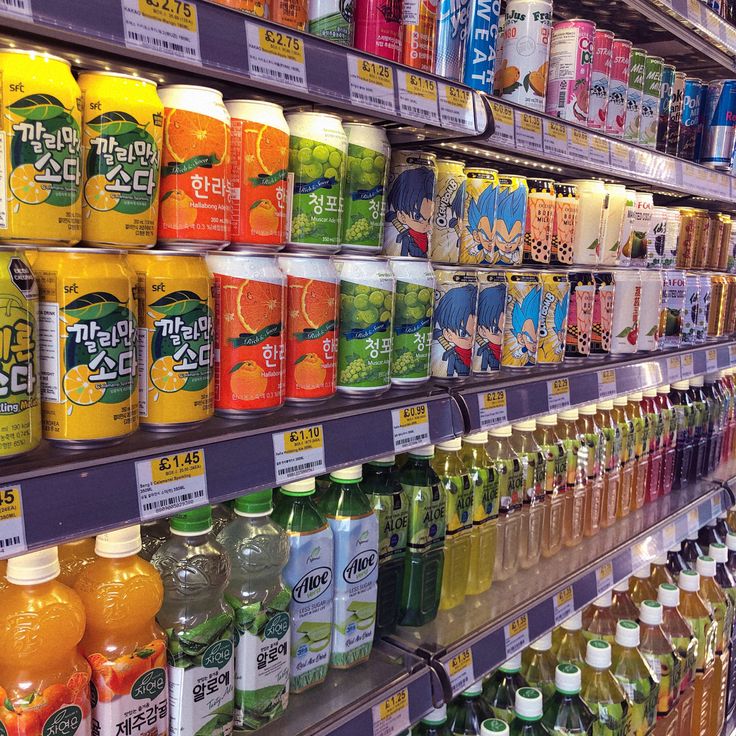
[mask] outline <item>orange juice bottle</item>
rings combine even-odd
[[[622,518],[628,515],[631,509],[631,503],[633,492],[634,446],[634,427],[625,410],[628,399],[624,396],[614,398],[612,415],[618,425],[621,438],[619,497],[617,512],[617,517]]]
[[[90,668],[77,649],[85,628],[85,611],[78,595],[57,580],[60,568],[56,546],[46,549],[12,558],[7,565],[8,584],[0,600],[0,733],[11,736],[47,736],[54,734],[69,736],[87,736],[91,733]]]
[[[141,546],[140,526],[134,525],[97,536],[95,550],[97,559],[83,571],[75,584],[87,614],[87,629],[81,644],[82,651],[92,667],[92,676],[97,696],[93,714],[96,736],[116,736],[130,731],[127,722],[136,723],[145,718],[147,736],[165,736],[168,732],[168,701],[166,635],[154,618],[163,604],[163,587],[158,573],[152,565],[138,556]]]
[[[629,395],[625,411],[633,426],[634,438],[634,458],[631,505],[631,510],[637,510],[643,506],[646,498],[646,480],[648,471],[649,453],[648,439],[649,431],[649,422],[648,417],[643,411],[641,405],[643,394],[639,391]]]
[[[93,537],[77,540],[63,544],[58,547],[58,552],[60,567],[60,572],[58,581],[72,588],[77,578],[86,567],[94,561],[95,557],[95,541]]]

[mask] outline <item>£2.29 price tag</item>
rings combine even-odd
[[[472,655],[471,649],[465,649],[450,659],[445,666],[448,674],[453,695],[460,693],[468,687],[475,681]]]
[[[351,102],[356,105],[390,114],[396,114],[394,82],[394,73],[392,67],[375,60],[348,54],[348,73]]]
[[[505,389],[486,392],[478,395],[480,425],[483,430],[498,426],[503,425],[508,423],[507,410],[507,398]]]
[[[613,570],[612,563],[608,562],[596,569],[595,574],[597,595],[599,596],[609,589],[613,587]]]
[[[423,403],[398,409],[392,411],[393,436],[395,452],[399,453],[411,448],[430,444],[428,404]]]
[[[504,631],[506,655],[506,659],[508,659],[529,645],[529,631],[528,614],[523,614],[505,626]]]
[[[574,600],[574,592],[572,586],[568,586],[556,594],[553,599],[554,615],[555,624],[558,625],[569,618],[574,612],[575,607]]]
[[[403,688],[372,708],[373,736],[396,736],[410,727],[409,710],[409,697],[408,688]]]
[[[0,557],[3,558],[25,552],[27,548],[22,503],[21,488],[18,484],[0,488]]]
[[[274,450],[276,480],[278,485],[303,477],[314,476],[326,473],[324,445],[324,432],[321,424],[316,424],[284,432],[276,432],[272,434]]]
[[[570,387],[568,378],[560,378],[547,381],[547,387],[548,409],[549,413],[554,413],[570,408]]]
[[[438,103],[438,90],[436,81],[418,74],[406,71],[399,71],[398,75],[399,85],[399,98],[400,114],[409,118],[416,119],[429,124],[439,126],[440,122]]]
[[[303,40],[297,36],[278,30],[261,26],[253,22],[246,21],[246,29],[249,71],[251,77],[280,85],[289,88],[308,89],[307,80],[304,44]]]

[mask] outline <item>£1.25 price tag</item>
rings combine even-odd
[[[20,484],[0,488],[0,559],[22,553],[27,550],[21,491]]]
[[[304,45],[303,40],[297,36],[278,30],[261,26],[253,22],[246,21],[246,29],[249,71],[251,78],[259,79],[289,88],[308,89]]]
[[[471,649],[466,649],[451,658],[445,666],[450,682],[453,695],[460,693],[475,682],[472,653]]]
[[[439,108],[441,127],[464,132],[475,132],[475,112],[472,91],[441,82],[439,82]]]
[[[568,586],[556,594],[553,600],[555,625],[559,625],[573,614],[575,609],[574,598],[574,592],[572,586]]]
[[[615,369],[606,369],[598,372],[598,391],[599,399],[607,399],[615,397],[617,393],[616,374]]]
[[[403,688],[372,708],[373,736],[396,736],[410,727],[409,712],[409,697],[408,688]]]
[[[505,626],[504,630],[506,657],[508,659],[529,645],[529,631],[528,614],[523,614]]]
[[[394,73],[392,67],[375,60],[348,54],[348,73],[351,102],[358,106],[394,115],[396,111],[394,81]]]
[[[547,381],[547,387],[548,409],[549,413],[555,413],[570,408],[570,387],[568,378],[560,378]]]
[[[304,477],[315,476],[326,473],[323,428],[321,424],[316,424],[288,431],[272,433],[272,439],[274,448],[275,470],[277,485]]]
[[[395,452],[399,453],[411,448],[430,444],[428,404],[423,403],[392,410],[392,417],[394,445]]]
[[[683,380],[688,379],[694,376],[694,357],[692,353],[687,353],[681,357],[681,377]]]
[[[498,426],[503,425],[508,423],[507,410],[507,398],[505,389],[486,392],[478,395],[478,399],[480,420],[480,425],[483,430]]]
[[[612,563],[608,562],[596,569],[595,574],[597,595],[599,596],[609,589],[613,587],[613,570]]]
[[[407,71],[400,71],[398,75],[399,85],[399,99],[400,115],[413,119],[417,119],[428,124],[439,126],[440,122],[438,103],[438,89],[435,80]]]

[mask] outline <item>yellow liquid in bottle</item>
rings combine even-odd
[[[564,525],[564,518],[567,465],[567,454],[555,429],[556,416],[551,414],[551,418],[542,418],[537,423],[537,428],[535,432],[535,439],[542,449],[545,459],[545,470],[544,489],[546,497],[544,505],[544,514],[542,526],[542,547],[541,551],[543,558],[552,557],[561,550]]]
[[[600,524],[602,528],[608,528],[615,522],[619,502],[621,438],[619,429],[611,414],[613,406],[611,401],[599,403],[595,421],[601,432],[603,475],[603,486],[601,506],[601,517]]]
[[[618,424],[621,441],[619,494],[618,499],[617,518],[622,518],[630,514],[633,491],[634,451],[634,437],[633,426],[620,403],[622,399],[615,399],[612,414],[614,420]]]
[[[631,510],[637,510],[643,507],[646,496],[646,484],[649,456],[647,439],[649,432],[648,416],[643,411],[640,403],[642,394],[635,394],[635,398],[630,398],[624,410],[634,429],[634,459],[632,485]]]
[[[95,542],[94,538],[87,538],[59,545],[59,552],[60,572],[58,581],[70,587],[72,587],[83,570],[96,559],[95,554]]]
[[[603,492],[603,479],[602,460],[603,442],[601,432],[595,421],[595,404],[589,407],[582,407],[577,424],[582,447],[586,450],[585,468],[586,472],[586,488],[584,508],[584,536],[593,536],[598,533],[601,525],[602,498]]]
[[[558,414],[560,435],[566,448],[567,458],[567,478],[565,496],[565,507],[563,525],[563,543],[567,546],[576,546],[582,541],[584,532],[584,509],[586,490],[586,473],[584,459],[580,454],[581,441],[578,436],[577,421],[577,409]]]

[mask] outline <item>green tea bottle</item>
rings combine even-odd
[[[533,642],[522,653],[522,667],[521,674],[527,684],[540,690],[546,702],[555,692],[555,670],[557,662],[552,650],[552,634],[549,632]]]
[[[700,595],[710,605],[717,627],[715,649],[717,655],[727,651],[733,626],[733,607],[730,599],[722,589],[716,580],[716,561],[710,556],[700,556],[696,563],[696,570],[700,576]]]
[[[434,709],[422,719],[415,730],[416,736],[453,736],[448,724],[447,709],[444,704],[438,708]]]
[[[630,592],[631,598],[637,608],[637,615],[639,607],[644,600],[655,600],[657,595],[656,587],[651,579],[651,569],[649,564],[645,564],[634,572],[630,579]]]
[[[481,725],[481,730],[480,732],[481,736],[509,736],[509,727],[506,722],[496,718],[485,719]]]
[[[697,640],[690,625],[679,610],[680,590],[677,586],[667,583],[661,583],[658,589],[658,601],[662,606],[663,616],[662,629],[674,645],[679,661],[679,672],[678,695],[686,693],[692,685],[696,674]]]
[[[480,734],[481,723],[491,716],[482,698],[482,681],[477,681],[461,693],[450,705],[448,712],[448,723],[450,731],[454,736],[476,736]]]
[[[638,609],[633,600],[630,591],[630,578],[625,578],[614,586],[612,593],[612,602],[611,611],[614,617],[615,621],[626,618],[634,620],[638,619]]]
[[[555,693],[545,703],[542,722],[554,736],[592,736],[593,728],[596,718],[582,699],[581,694],[582,685],[580,668],[576,665],[568,663],[564,663],[557,666],[555,673]]]
[[[732,610],[736,605],[736,581],[731,571],[728,566],[729,552],[726,544],[716,543],[712,543],[709,547],[708,554],[716,561],[716,575],[715,580],[731,602]]]
[[[689,624],[697,640],[697,653],[695,665],[696,672],[702,672],[712,664],[715,656],[717,633],[717,624],[712,615],[712,609],[700,594],[700,576],[696,570],[683,570],[678,576],[678,586],[680,590],[680,596],[679,611]]]
[[[612,610],[612,592],[608,591],[594,600],[592,604],[586,608],[583,614],[583,631],[587,639],[602,639],[612,644],[615,640],[617,620]]]
[[[625,691],[611,672],[612,650],[610,643],[600,639],[593,639],[587,643],[585,662],[582,673],[582,684],[581,697],[594,715],[593,736],[625,736],[627,732],[629,705]]]
[[[582,612],[577,612],[564,621],[553,633],[553,649],[558,663],[572,663],[582,668],[585,661],[587,640],[582,630],[583,624]]]
[[[641,637],[639,650],[649,665],[657,682],[657,717],[662,717],[669,713],[674,706],[679,694],[680,670],[680,659],[673,644],[662,627],[663,619],[663,607],[658,601],[646,600],[641,603],[639,618]]]
[[[542,722],[543,710],[543,700],[541,692],[537,688],[524,687],[516,692],[514,710],[514,717],[509,725],[510,736],[550,736],[551,733]]]
[[[674,582],[671,574],[668,568],[668,556],[666,553],[656,557],[652,560],[650,572],[650,580],[655,589],[658,590],[659,584],[666,583],[672,584]]]
[[[513,717],[516,692],[521,688],[525,687],[526,683],[521,674],[522,663],[520,654],[517,654],[502,664],[486,681],[483,687],[483,699],[492,716],[510,723]]]

